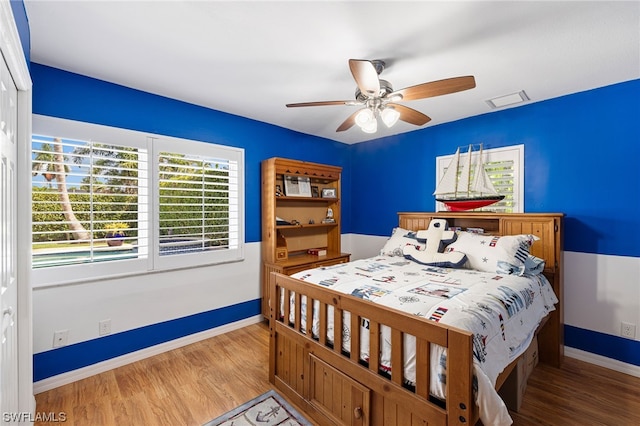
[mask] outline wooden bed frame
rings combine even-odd
[[[270,355],[269,378],[271,383],[318,424],[393,426],[416,425],[467,425],[476,423],[479,417],[472,393],[472,334],[418,317],[280,274],[274,273],[270,291]],[[498,214],[479,212],[454,213],[450,212],[428,213],[399,213],[399,227],[411,230],[427,229],[432,218],[446,218],[450,226],[483,228],[487,234],[499,235],[534,234],[540,238],[530,252],[546,261],[544,273],[551,283],[560,302],[539,329],[538,338],[540,361],[559,367],[563,359],[562,262],[562,214]],[[416,336],[416,383],[413,389],[405,388],[402,368],[394,369],[390,375],[379,374],[379,333],[383,324],[391,329],[392,365],[403,365],[402,343],[404,334]],[[429,397],[429,344],[437,344],[447,348],[447,375],[446,404]],[[334,307],[335,341],[342,342],[342,311],[351,312],[351,354],[344,353],[338,345],[333,346],[328,343],[326,331],[328,305]],[[307,309],[306,330],[301,332],[300,297],[320,302],[320,333],[317,339],[311,337],[311,309]],[[363,317],[370,321],[370,359],[367,365],[360,360],[360,322]],[[287,301],[291,292],[295,292],[294,325],[282,320],[289,317],[290,307],[286,302],[282,312],[279,303],[274,303],[283,293]],[[498,378],[496,388],[500,387],[515,365],[514,361]]]

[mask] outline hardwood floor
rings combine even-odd
[[[271,389],[268,379],[268,329],[265,324],[257,324],[193,344],[36,395],[37,413],[65,412],[66,418],[65,425],[142,425],[159,426],[200,425]],[[515,426],[548,425],[591,425],[624,426],[640,425],[640,378],[619,373],[566,357],[562,370],[539,364],[531,375],[521,409],[512,415]],[[50,423],[36,422],[36,426]]]
[[[268,378],[268,327],[264,324],[256,324],[177,349],[36,395],[36,411],[41,413],[66,412],[66,425],[119,425],[150,425],[201,425],[270,389]]]
[[[546,425],[569,425],[640,426],[640,378],[610,370],[571,358],[566,357],[560,370],[540,363],[529,378],[522,406],[518,413],[512,413],[514,424],[519,426]]]

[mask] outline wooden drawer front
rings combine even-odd
[[[335,258],[322,261],[316,261],[308,263],[287,267],[284,268],[282,273],[286,275],[290,275],[309,269],[325,266],[329,266],[337,264],[349,262],[350,256],[349,255],[341,257]]]
[[[316,408],[339,425],[360,426],[369,425],[370,409],[370,391],[365,387],[314,356],[310,355],[309,401]]]
[[[283,273],[286,275],[291,275],[308,269],[312,269],[314,266],[313,264],[305,264],[301,265],[298,265],[284,268]]]

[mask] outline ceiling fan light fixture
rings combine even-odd
[[[474,77],[470,75],[427,82],[411,86],[395,91],[389,82],[378,77],[384,68],[384,62],[379,60],[367,60],[349,59],[349,67],[357,86],[355,93],[355,100],[351,101],[342,100],[306,102],[286,104],[287,107],[298,107],[334,105],[361,106],[359,110],[352,114],[337,127],[336,132],[343,132],[356,125],[367,133],[375,133],[378,127],[377,118],[380,117],[387,127],[392,127],[400,120],[420,127],[432,119],[421,112],[398,103],[400,101],[408,101],[422,99],[454,93],[475,88],[476,84]]]
[[[362,126],[360,126],[363,132],[368,133],[376,133],[377,131],[377,120],[374,118],[373,120],[366,124]]]
[[[365,126],[370,125],[371,122],[375,122],[375,116],[373,111],[369,108],[364,108],[359,111],[355,117],[355,121],[358,126],[362,128]]]
[[[386,106],[381,112],[381,116],[383,123],[389,128],[396,124],[400,116],[400,114],[395,108],[391,106]]]

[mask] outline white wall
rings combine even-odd
[[[341,247],[343,252],[351,254],[351,261],[372,257],[378,255],[380,251],[388,239],[389,237],[353,234],[342,234]]]
[[[577,327],[607,334],[619,336],[621,331],[621,322],[625,322],[640,325],[640,258],[633,257],[615,256],[573,252],[564,252],[565,323]],[[636,329],[636,340],[640,340],[640,330]]]
[[[141,275],[123,278],[52,287],[41,287],[33,289],[34,354],[52,349],[54,331],[69,329],[68,345],[97,338],[99,320],[112,319],[112,334],[219,308],[259,298],[261,294],[260,285],[260,242],[245,244],[245,261],[207,267]]]

